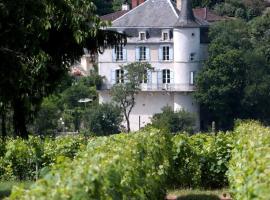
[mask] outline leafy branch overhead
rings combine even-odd
[[[38,1],[32,0],[2,0],[0,6],[0,57],[1,61],[0,68],[0,102],[5,105],[9,105],[12,109],[14,114],[13,119],[15,134],[23,137],[27,137],[26,124],[30,122],[39,108],[43,98],[52,93],[63,77],[68,72],[70,65],[84,54],[85,48],[91,53],[102,52],[105,48],[114,46],[117,44],[125,44],[126,40],[124,35],[112,31],[104,30],[108,23],[102,21],[96,14],[96,7],[91,1],[85,0],[68,0],[58,1],[42,0]]]

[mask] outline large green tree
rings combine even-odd
[[[105,47],[114,45],[122,41],[123,37],[122,35],[102,29],[106,24],[97,17],[94,4],[88,0],[19,0],[2,0],[0,3],[0,57],[1,61],[0,68],[0,100],[2,105],[10,105],[13,111],[13,120],[15,135],[27,138],[28,132],[25,125],[32,120],[42,101],[43,97],[51,93],[64,75],[66,74],[71,64],[83,54],[85,48],[89,49],[91,53],[102,51]]]
[[[211,44],[209,46],[209,57],[204,67],[197,77],[197,90],[195,96],[201,105],[203,118],[210,123],[215,120],[219,128],[227,129],[232,127],[234,119],[239,118],[245,119],[250,118],[257,119],[269,123],[270,103],[269,95],[270,93],[270,80],[269,43],[270,15],[269,13],[257,18],[248,23],[240,20],[221,22],[211,28],[210,31]]]

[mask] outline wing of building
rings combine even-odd
[[[195,91],[194,80],[196,75],[201,68],[203,61],[207,58],[208,34],[208,30],[210,23],[224,19],[216,15],[205,8],[197,9],[192,9],[190,0],[179,0],[175,3],[170,0],[153,0],[141,1],[132,0],[132,9],[128,11],[128,5],[121,11],[103,16],[102,19],[112,21],[111,29],[128,35],[126,46],[119,46],[112,49],[108,49],[102,54],[98,55],[99,74],[105,77],[103,86],[99,93],[99,99],[100,103],[111,102],[110,89],[113,85],[122,81],[123,73],[119,66],[134,62],[149,62],[154,69],[147,72],[147,79],[141,85],[141,92],[136,97],[136,105],[132,111],[130,118],[132,130],[137,130],[151,121],[151,117],[156,113],[159,113],[164,106],[170,106],[175,110],[184,109],[196,115],[196,128],[200,129],[200,111],[199,106],[193,98],[191,94]]]

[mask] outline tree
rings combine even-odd
[[[44,98],[42,104],[41,103],[41,108],[38,113],[34,121],[33,128],[34,133],[38,134],[39,135],[55,135],[58,127],[58,123],[59,119],[61,116],[61,111],[59,107],[59,102],[60,98],[55,95],[51,95],[51,96]]]
[[[217,127],[221,129],[228,129],[232,128],[234,119],[246,119],[250,118],[260,120],[264,122],[269,123],[270,102],[269,97],[270,79],[270,63],[267,57],[269,50],[269,37],[268,33],[270,26],[270,17],[269,13],[265,15],[257,18],[248,23],[241,20],[236,20],[218,23],[210,29],[210,34],[211,42],[209,46],[209,57],[202,70],[198,75],[196,81],[197,89],[195,96],[198,101],[201,105],[203,118],[209,123],[216,121]]]
[[[121,67],[121,71],[122,69],[124,73],[125,74],[123,80],[119,79],[118,81],[119,83],[113,86],[111,90],[112,99],[115,103],[119,105],[122,111],[125,118],[125,120],[127,124],[127,132],[130,132],[130,122],[129,118],[130,114],[136,103],[135,96],[140,90],[140,84],[141,84],[143,80],[147,79],[147,73],[151,68],[150,64],[142,62],[136,62]]]
[[[99,136],[104,136],[119,133],[120,131],[121,124],[123,117],[121,114],[121,110],[118,107],[111,104],[102,104],[91,108],[87,110],[84,116],[84,121],[86,128],[90,131]]]
[[[10,105],[13,111],[13,123],[15,135],[25,138],[29,137],[26,125],[32,121],[41,104],[43,97],[47,96],[52,93],[61,79],[67,72],[71,64],[82,56],[84,47],[89,49],[91,53],[95,53],[109,46],[113,46],[119,43],[125,42],[123,35],[107,30],[101,29],[108,25],[99,19],[95,14],[95,6],[90,0],[70,0],[56,1],[42,0],[38,1],[32,0],[3,0],[0,4],[0,57],[1,61],[0,68],[0,102],[4,105]]]
[[[190,113],[184,110],[181,110],[174,112],[170,106],[165,106],[167,107],[162,108],[162,113],[155,114],[152,119],[151,122],[153,127],[164,130],[171,133],[184,132],[192,133],[194,132],[195,122],[195,117]]]

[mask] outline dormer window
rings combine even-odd
[[[143,40],[141,41],[146,40],[146,32],[139,32],[139,40]]]
[[[162,40],[165,41],[169,40],[169,31],[163,31],[162,34]]]

